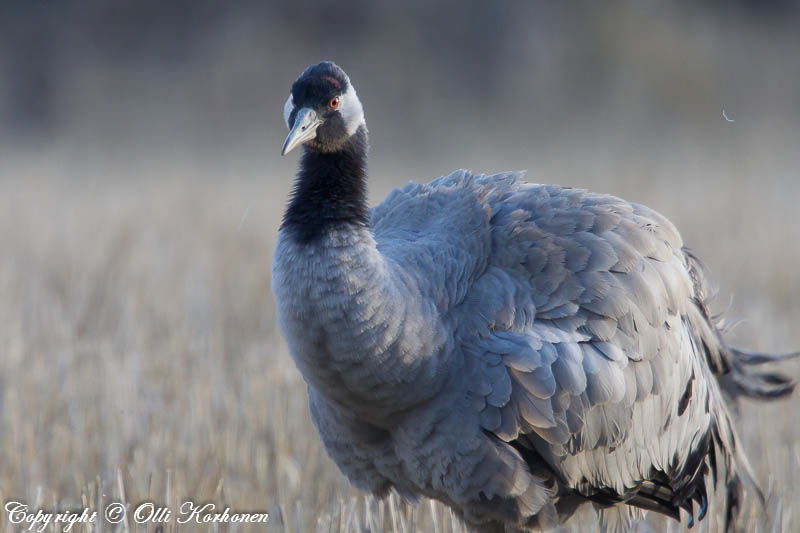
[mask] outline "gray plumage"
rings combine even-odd
[[[737,441],[727,406],[729,395],[776,396],[790,392],[793,384],[778,375],[748,373],[746,366],[774,360],[773,356],[740,352],[727,346],[709,316],[702,267],[684,248],[676,227],[654,210],[610,196],[557,186],[525,184],[519,172],[477,176],[462,170],[425,184],[408,184],[369,211],[369,224],[330,225],[315,241],[300,242],[284,227],[280,233],[273,262],[272,283],[281,327],[295,362],[308,383],[311,414],[328,454],[356,487],[382,496],[392,489],[413,502],[420,494],[449,504],[475,532],[518,532],[558,525],[585,501],[604,507],[625,503],[678,518],[678,508],[706,514],[706,486],[719,467],[728,496],[728,515],[733,516],[749,468]]]

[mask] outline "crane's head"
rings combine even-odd
[[[284,106],[284,118],[290,131],[282,147],[282,156],[301,144],[320,152],[337,152],[365,121],[362,106],[346,73],[333,62],[326,61],[308,67],[292,85],[291,92]]]

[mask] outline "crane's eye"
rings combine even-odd
[[[340,98],[341,97],[337,96],[333,98],[332,98],[329,103],[329,107],[334,110],[338,108],[340,104]]]
[[[295,106],[295,100],[293,96],[291,99],[291,104],[294,108]]]

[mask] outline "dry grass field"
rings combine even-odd
[[[729,337],[741,347],[780,353],[800,349],[800,61],[800,11],[789,2],[556,2],[520,0],[496,3],[360,1],[218,2],[204,0],[40,2],[0,2],[0,502],[19,501],[41,510],[102,509],[114,501],[133,509],[144,501],[176,510],[185,501],[271,514],[267,526],[121,522],[74,526],[73,532],[261,531],[295,533],[464,533],[447,508],[425,500],[414,508],[392,497],[380,503],[355,491],[326,456],[308,414],[306,391],[276,324],[269,273],[275,239],[298,157],[277,158],[285,131],[279,115],[293,78],[309,63],[334,58],[352,77],[366,110],[372,140],[370,193],[374,204],[408,180],[425,181],[461,167],[483,172],[528,168],[528,181],[584,187],[648,205],[672,219],[721,289],[713,309],[743,323]],[[800,531],[800,391],[772,404],[743,403],[736,425],[767,501],[762,509],[750,498],[739,527],[742,531]],[[585,509],[564,527],[565,531],[600,531],[595,511]],[[681,531],[684,526],[652,516],[637,531]],[[24,531],[0,509],[0,533]],[[717,531],[714,509],[694,531]],[[800,378],[800,363],[786,369]]]
[[[353,490],[325,455],[307,413],[305,388],[276,326],[269,277],[272,248],[296,160],[264,161],[264,167],[250,175],[181,160],[143,158],[133,167],[97,154],[83,161],[50,153],[4,157],[0,198],[0,501],[20,500],[40,509],[100,508],[115,500],[134,506],[145,500],[175,508],[181,501],[210,502],[235,510],[269,512],[269,524],[251,530],[298,532],[463,532],[446,508],[426,501],[414,508],[392,498],[380,503]],[[732,337],[742,346],[781,352],[800,347],[800,240],[797,233],[800,154],[756,131],[729,139],[718,147],[677,142],[634,154],[590,154],[578,160],[558,151],[540,155],[529,169],[529,181],[554,181],[610,192],[650,205],[670,217],[682,231],[686,242],[709,264],[721,288],[717,308],[725,310],[733,293],[728,316],[745,320]],[[800,414],[796,398],[767,405],[744,404],[738,425],[759,480],[769,496],[766,510],[749,507],[742,528],[761,531],[793,531],[800,519],[795,489],[800,475]],[[410,174],[380,155],[372,163],[372,197],[376,201]],[[427,179],[449,170],[452,160],[475,165],[475,170],[503,169],[508,165],[461,154],[435,164],[420,163],[412,175]],[[592,511],[585,511],[567,525],[574,531],[599,530]],[[178,527],[173,520],[164,530],[235,531],[247,528],[191,524]],[[103,527],[103,531],[155,531],[154,525],[142,526],[131,521]],[[681,529],[656,518],[639,531]],[[19,531],[0,512],[0,531]],[[701,524],[700,532],[716,526],[713,516]]]

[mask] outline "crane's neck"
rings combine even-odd
[[[317,240],[332,229],[345,226],[364,227],[368,226],[369,220],[367,201],[366,172],[368,144],[366,127],[362,124],[337,152],[325,153],[305,148],[290,204],[284,216],[282,227],[299,243],[309,243]]]
[[[451,340],[419,280],[382,254],[369,227],[365,184],[366,130],[361,130],[349,149],[332,154],[306,152],[295,191],[281,228],[272,267],[272,287],[277,306],[278,320],[296,364],[310,385],[329,401],[375,421],[387,419],[435,393],[441,384],[444,347]]]

